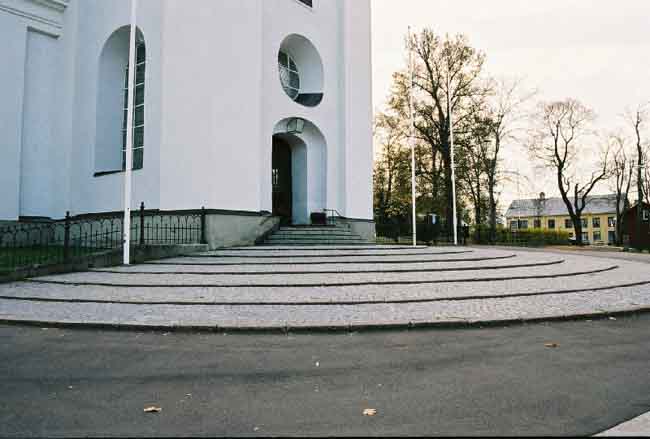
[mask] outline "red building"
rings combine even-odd
[[[624,242],[629,243],[630,246],[636,248],[650,248],[650,204],[642,203],[641,205],[637,204],[631,208],[625,213],[623,230]],[[640,237],[637,237],[637,222],[639,217],[638,214],[639,208],[641,211],[641,222]]]

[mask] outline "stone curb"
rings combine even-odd
[[[150,262],[144,263],[141,265],[162,266],[263,266],[286,265],[352,265],[357,264],[361,265],[394,264],[431,263],[471,262],[476,262],[493,261],[509,259],[514,259],[517,255],[513,255],[477,258],[471,258],[455,259],[451,258],[447,259],[407,260],[385,260],[369,261],[365,260],[357,261],[316,261],[268,262],[218,262],[208,263],[186,262]],[[195,258],[193,255],[187,258]],[[316,255],[313,259],[319,259]],[[410,256],[417,256],[417,254],[409,255]]]
[[[380,257],[405,256],[437,256],[460,255],[474,253],[474,251],[455,251],[453,252],[426,252],[392,253],[352,253],[330,254],[301,254],[289,255],[285,254],[271,255],[257,255],[253,254],[249,255],[227,254],[224,255],[211,253],[196,254],[187,257],[195,259],[225,259],[229,258],[234,259],[266,259],[319,258],[361,257]],[[266,252],[277,251],[272,248]],[[289,251],[287,248],[283,251]]]
[[[444,284],[473,283],[514,280],[554,279],[606,273],[619,269],[621,266],[612,266],[604,269],[548,275],[474,278],[418,281],[414,280],[400,281],[383,281],[351,282],[299,284],[223,284],[219,285],[203,284],[119,284],[95,282],[85,282],[42,280],[33,279],[24,281],[30,283],[48,285],[89,286],[123,288],[226,288],[230,289],[239,288],[329,288],[355,286],[382,286],[405,285],[425,285]]]
[[[650,437],[650,412],[646,412],[619,424],[607,430],[592,436],[595,437]]]
[[[172,325],[112,324],[106,323],[68,322],[52,322],[36,320],[20,319],[0,319],[0,325],[90,330],[129,331],[141,331],[191,333],[207,332],[212,333],[270,334],[305,333],[340,333],[430,329],[440,330],[477,329],[492,327],[504,327],[520,325],[591,320],[602,320],[613,317],[628,317],[650,313],[650,307],[643,307],[632,310],[592,313],[561,316],[540,317],[528,319],[480,320],[472,321],[457,321],[417,322],[381,324],[356,324],[300,326],[233,327],[224,326],[190,325],[186,326]]]
[[[563,260],[522,264],[497,266],[444,268],[402,269],[376,270],[355,270],[351,271],[339,270],[317,271],[265,271],[219,272],[204,272],[162,271],[158,272],[154,271],[122,271],[111,269],[107,269],[89,270],[95,273],[102,273],[126,275],[168,275],[227,276],[258,276],[281,275],[312,275],[345,274],[380,274],[385,273],[389,274],[402,273],[432,273],[473,271],[482,270],[492,271],[525,268],[548,267],[548,266],[561,265],[567,261]]]
[[[48,297],[10,296],[0,296],[0,300],[48,303],[81,304],[122,305],[145,306],[208,306],[241,307],[251,306],[264,307],[278,306],[289,307],[312,306],[352,306],[375,305],[391,305],[446,302],[458,302],[478,300],[487,300],[532,297],[540,297],[552,295],[564,295],[615,290],[650,285],[650,281],[644,281],[635,283],[593,288],[566,290],[557,290],[528,293],[502,294],[412,299],[380,300],[340,301],[327,302],[323,301],[270,302],[235,302],[167,301],[134,301],[87,299],[72,299]]]

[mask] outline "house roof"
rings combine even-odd
[[[521,217],[554,216],[568,216],[569,214],[564,201],[559,198],[533,199],[523,199],[513,201],[506,213],[506,218]],[[587,204],[582,214],[608,214],[616,212],[616,194],[610,194],[608,195],[599,195],[587,197]]]

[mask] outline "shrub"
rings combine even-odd
[[[541,247],[551,245],[566,245],[569,241],[569,234],[566,232],[555,231],[542,229],[531,229],[514,231],[507,228],[501,227],[497,229],[495,239],[491,239],[489,226],[478,226],[473,229],[471,236],[474,243],[481,244],[501,244],[531,247]]]

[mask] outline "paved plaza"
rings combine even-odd
[[[588,436],[605,431],[650,410],[648,314],[635,316],[575,322],[556,322],[473,329],[270,334],[194,333],[151,331],[70,330],[47,327],[0,326],[0,437],[66,437],[311,436],[495,436]],[[632,428],[618,427],[616,431],[634,431],[650,434],[638,421]],[[159,406],[161,413],[143,413],[144,407]],[[363,416],[365,409],[376,409],[374,417]]]
[[[456,326],[584,317],[596,317],[650,310],[650,270],[648,265],[640,262],[577,254],[485,248],[368,246],[337,247],[289,247],[235,248],[145,264],[38,278],[23,282],[0,285],[0,321],[11,322],[173,329],[181,328],[232,330],[350,329],[391,327]]]

